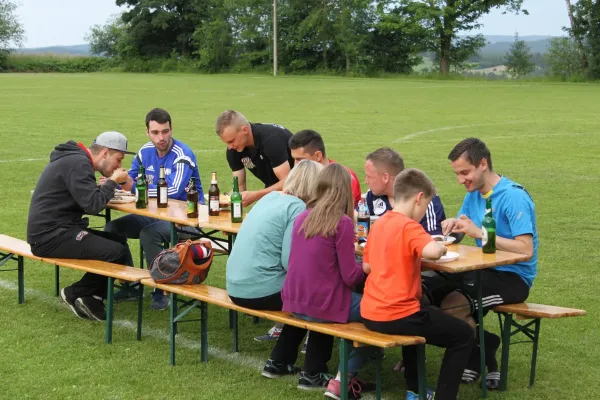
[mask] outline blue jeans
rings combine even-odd
[[[146,258],[147,268],[150,268],[153,260],[163,249],[163,243],[170,243],[171,237],[171,222],[133,214],[130,214],[111,221],[106,224],[104,231],[119,235],[127,239],[139,239]],[[198,236],[198,230],[192,227],[178,228],[187,232],[187,234],[179,234],[180,238],[188,237]]]
[[[355,376],[357,373],[368,360],[374,358],[379,350],[379,348],[372,346],[366,346],[352,349],[349,355],[348,366],[348,373]],[[360,311],[360,304],[362,299],[362,295],[354,292],[352,294],[348,322],[362,322]],[[291,313],[296,317],[310,322],[329,323],[334,321],[324,320],[318,318],[314,318],[303,314]],[[341,364],[338,368],[338,372],[341,368]]]

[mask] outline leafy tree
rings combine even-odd
[[[535,65],[532,60],[532,57],[529,46],[522,40],[520,40],[518,34],[515,35],[515,41],[506,55],[506,65],[508,74],[515,79],[529,74],[534,71]]]
[[[581,61],[579,48],[575,41],[571,38],[565,37],[551,39],[550,45],[546,57],[551,76],[560,77],[562,80],[573,77],[584,77],[586,72]]]
[[[389,2],[396,5],[402,5],[412,8],[414,13],[419,16],[423,25],[428,29],[429,37],[425,38],[428,42],[428,49],[436,52],[441,74],[448,74],[453,63],[460,67],[472,55],[486,44],[481,37],[476,36],[471,38],[458,38],[458,33],[479,29],[482,25],[478,22],[481,17],[494,9],[502,9],[506,12],[511,12],[529,14],[522,7],[523,0],[399,0]]]
[[[119,40],[123,40],[125,34],[126,26],[122,21],[120,15],[115,15],[104,25],[93,25],[84,39],[90,44],[90,50],[92,54],[101,55],[109,57],[115,57],[119,55]]]
[[[0,0],[0,68],[2,68],[5,64],[7,56],[14,47],[20,47],[24,38],[24,30],[16,17],[15,12],[17,5],[13,0]]]

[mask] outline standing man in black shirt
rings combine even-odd
[[[288,144],[292,135],[290,131],[279,125],[273,124],[250,123],[241,113],[233,110],[227,110],[218,117],[216,123],[216,132],[223,142],[227,144],[227,159],[234,177],[238,177],[240,193],[242,192],[243,205],[246,206],[255,202],[270,192],[282,190],[284,182],[294,164]],[[265,188],[257,191],[246,191],[246,173],[246,168],[265,184]]]

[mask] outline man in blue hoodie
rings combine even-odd
[[[204,196],[195,154],[190,147],[173,137],[171,117],[167,111],[156,107],[148,113],[145,120],[146,128],[146,134],[151,141],[142,146],[134,159],[126,181],[121,187],[125,190],[133,190],[140,165],[144,167],[149,182],[148,187],[148,197],[156,197],[160,167],[164,165],[168,190],[168,198],[176,200],[187,200],[186,186],[191,177],[195,178],[200,203],[204,205]],[[143,248],[148,268],[154,259],[163,249],[163,243],[170,243],[171,222],[138,215],[131,214],[108,222],[104,231],[121,235],[125,238],[139,239]],[[155,290],[152,295],[151,309],[164,310],[169,306],[169,297],[161,290]],[[115,294],[116,302],[136,297],[138,292],[126,287]],[[190,237],[198,236],[198,231],[191,227],[180,228]]]
[[[50,157],[50,162],[41,173],[32,196],[29,212],[27,228],[27,240],[34,255],[41,257],[92,259],[125,265],[133,265],[131,254],[127,246],[116,236],[88,228],[88,218],[83,218],[84,214],[96,215],[105,208],[108,202],[113,198],[117,184],[126,181],[127,171],[120,166],[125,154],[135,154],[127,152],[127,138],[119,132],[105,132],[98,136],[92,145],[88,148],[82,144],[71,141],[56,146]],[[107,277],[90,273],[86,273],[78,282],[62,289],[61,294],[62,299],[78,317],[93,320],[105,320],[106,316],[103,302],[107,293]],[[102,185],[98,186],[95,175],[96,170],[106,178]]]

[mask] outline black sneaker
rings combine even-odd
[[[70,295],[70,287],[66,287],[61,290],[61,297],[64,302],[68,305],[71,310],[78,318],[83,319],[87,319],[87,315],[81,310],[77,307],[76,300],[77,300],[74,296]]]
[[[265,366],[262,371],[261,375],[268,378],[277,378],[282,377],[288,375],[293,375],[297,374],[300,370],[299,368],[293,365],[289,364],[285,365],[283,364],[277,363],[271,359],[268,359]]]
[[[75,303],[79,310],[85,314],[87,318],[91,320],[102,321],[106,320],[106,315],[105,308],[104,304],[102,300],[95,296],[89,296],[76,299]]]
[[[309,374],[304,371],[301,371],[297,387],[298,389],[307,390],[319,389],[323,389],[327,388],[329,382],[332,378],[332,376],[325,373],[319,373],[312,375]]]

